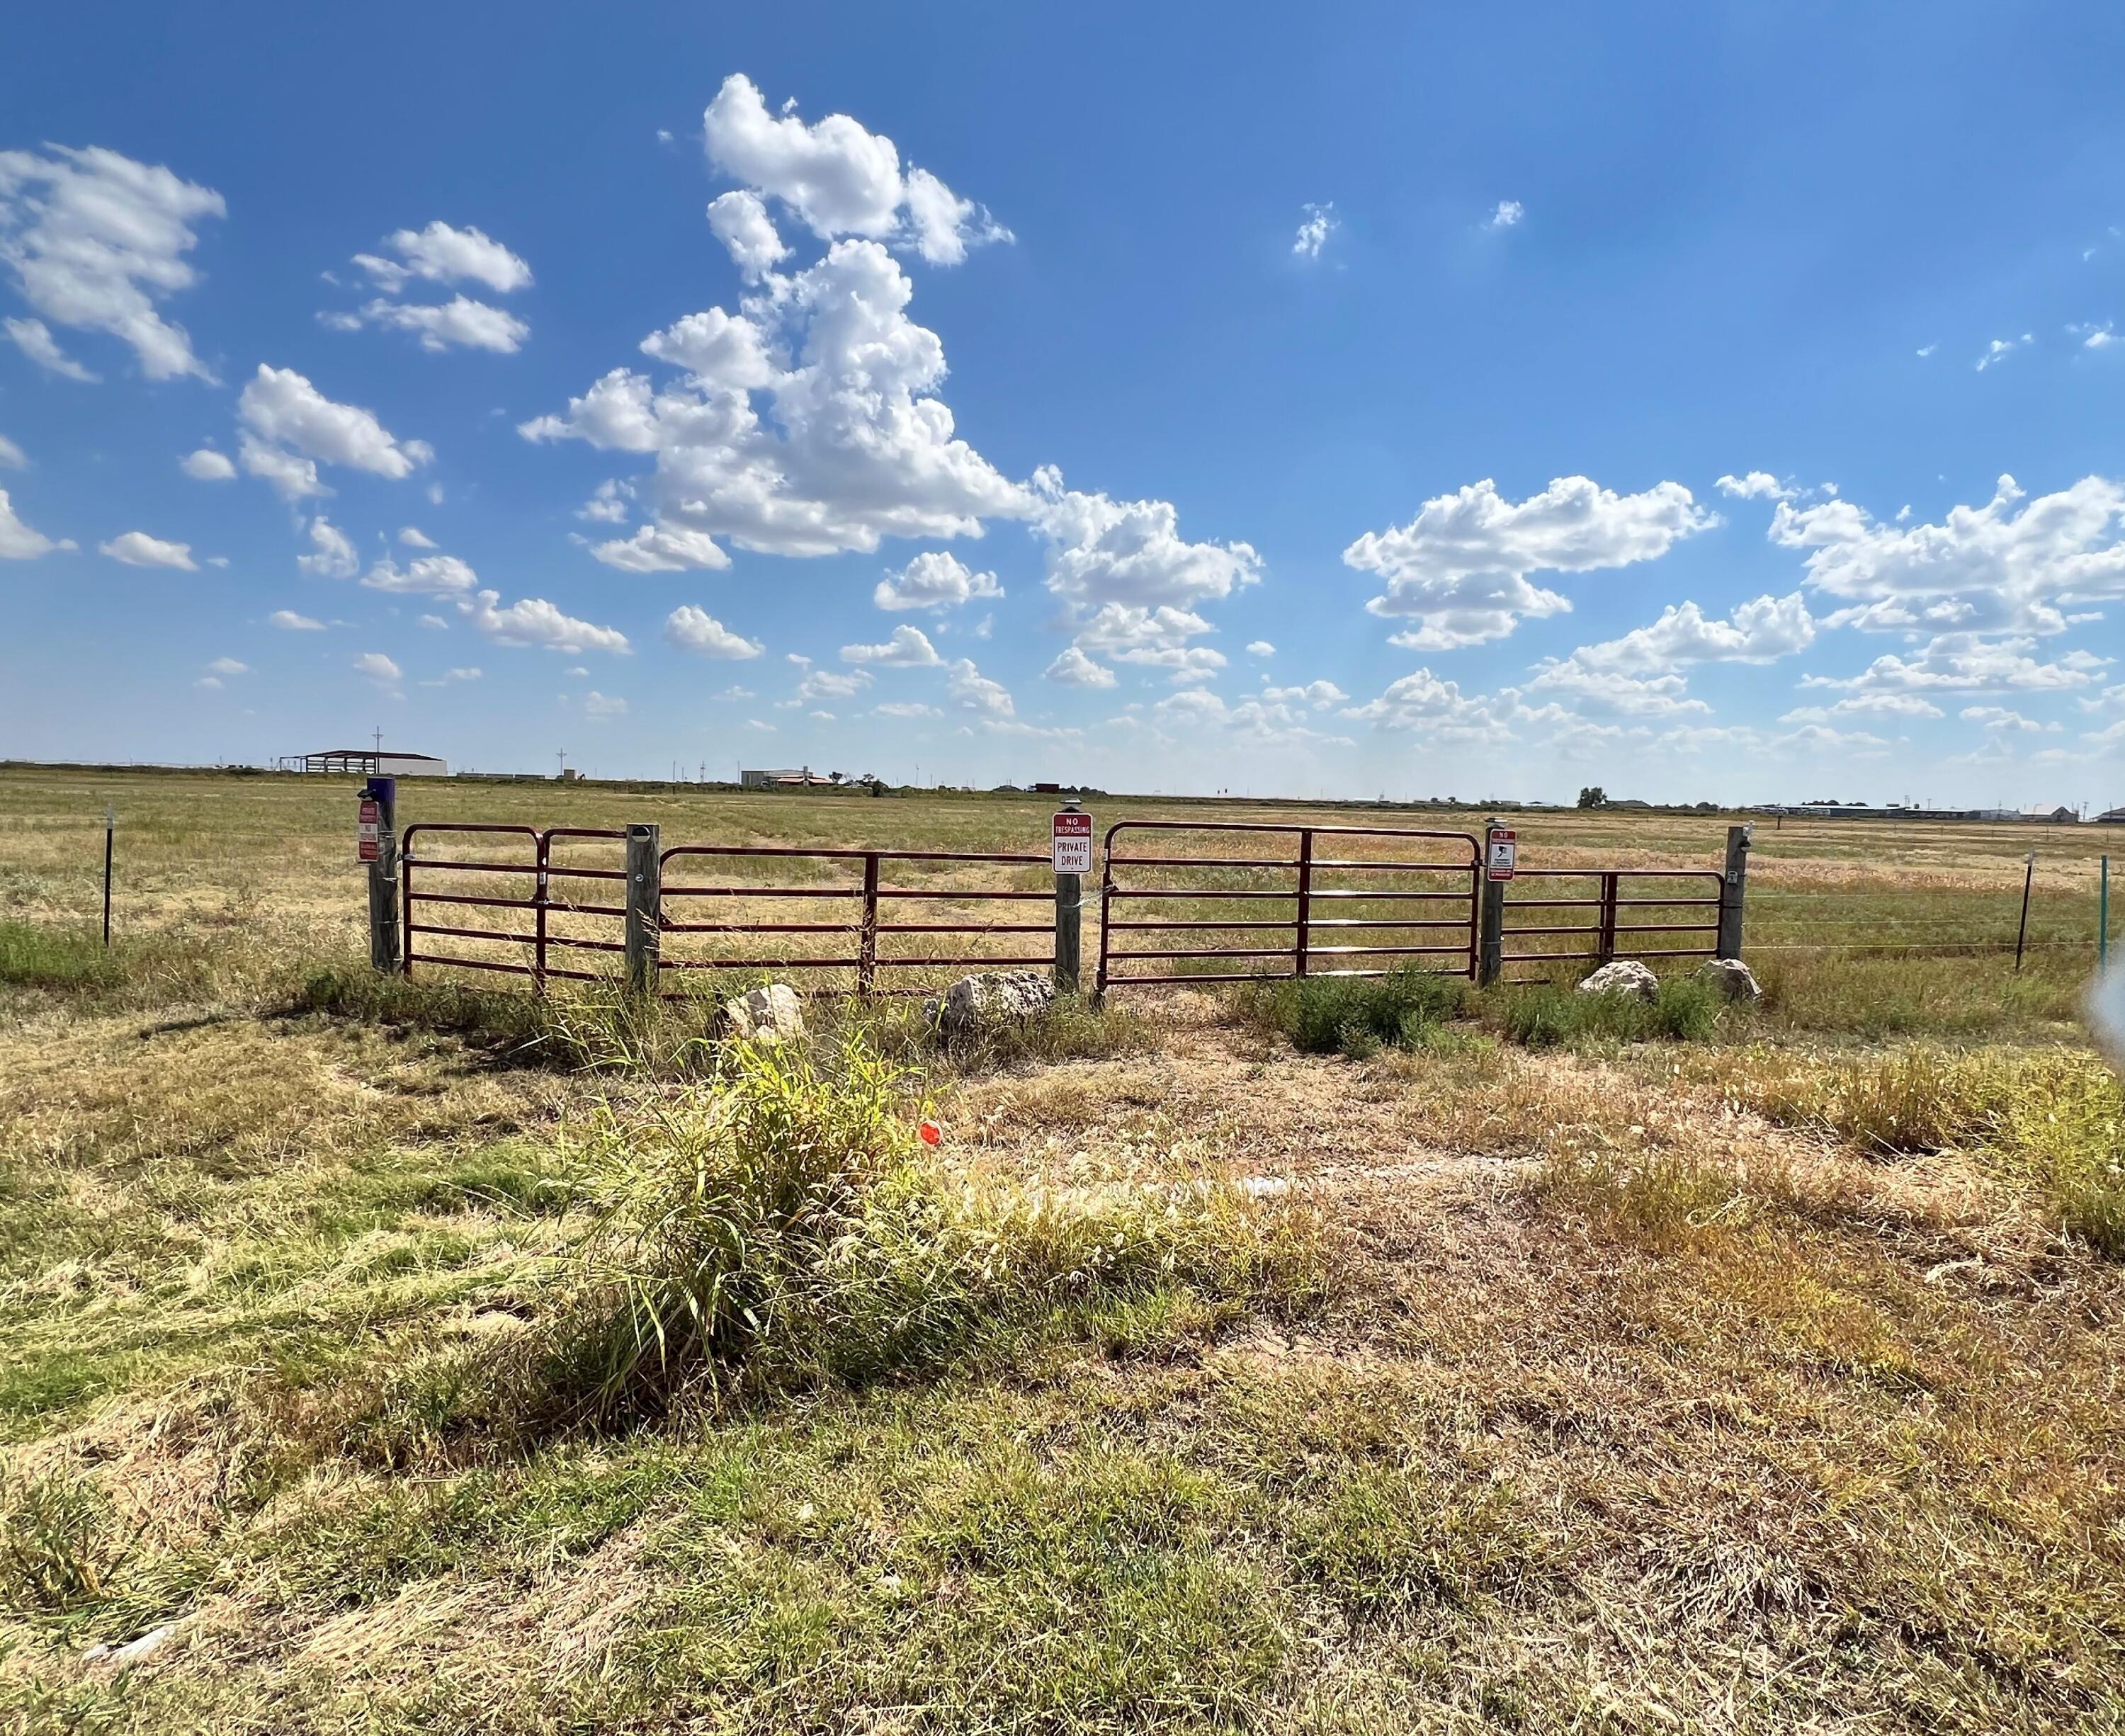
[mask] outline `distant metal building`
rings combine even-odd
[[[813,773],[808,767],[793,769],[741,769],[741,784],[743,788],[756,788],[827,787],[844,781],[841,778]]]
[[[448,763],[441,758],[419,754],[373,749],[341,749],[283,757],[279,763],[281,769],[328,774],[407,777],[449,775]]]

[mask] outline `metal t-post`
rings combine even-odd
[[[1745,824],[1728,827],[1718,912],[1715,956],[1722,959],[1738,960],[1741,956],[1747,869],[1753,835],[1753,825]]]
[[[630,994],[649,997],[657,991],[661,946],[661,829],[657,824],[635,824],[626,827],[624,948],[626,984]]]
[[[395,821],[395,779],[370,776],[365,783],[363,798],[375,802],[379,812],[377,858],[368,864],[368,892],[372,967],[379,972],[396,974],[403,968],[400,907],[400,879],[398,830]]]

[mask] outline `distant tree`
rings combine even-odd
[[[1578,795],[1576,805],[1579,809],[1598,809],[1607,805],[1608,799],[1604,788],[1599,786],[1582,787]]]

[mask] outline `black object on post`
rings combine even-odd
[[[2018,974],[2023,963],[2033,876],[2033,869],[2038,854],[2032,849],[2028,854],[2025,863],[2025,877],[2018,931],[2014,969]]]
[[[1741,955],[1748,861],[1753,839],[1753,824],[1729,826],[1719,901],[1715,956],[1722,960],[1738,960]]]
[[[368,868],[368,889],[372,967],[379,972],[395,974],[403,969],[398,835],[395,821],[395,779],[370,776],[362,789],[363,824],[366,826],[368,806],[375,806],[376,833],[374,856],[366,850],[366,838],[361,853]]]

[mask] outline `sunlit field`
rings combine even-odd
[[[1576,996],[1565,964],[1483,991],[1446,976],[1238,981],[1068,1002],[1029,1025],[943,1043],[913,999],[813,1001],[803,1042],[761,1050],[721,1040],[713,991],[775,972],[683,973],[684,1000],[643,1006],[596,982],[535,998],[508,978],[423,965],[408,983],[369,972],[351,779],[7,768],[0,787],[0,1701],[21,1729],[522,1730],[2051,1730],[2125,1724],[2125,1104],[2079,1023],[2096,948],[2098,859],[2119,830],[1756,820],[1745,949],[1765,1000],[1730,1006],[1671,958],[1655,1002]],[[662,842],[1041,854],[1052,797],[776,793],[407,779],[400,823],[662,827]],[[1517,812],[1524,868],[1718,868],[1732,815]],[[1472,831],[1482,811],[1092,799],[1094,816]],[[1044,868],[907,867],[936,912],[973,886],[1045,887]],[[1253,868],[1193,879],[1171,914],[1218,920],[1213,892],[1282,883]],[[116,809],[113,946],[100,936],[105,803]],[[839,884],[836,865],[758,858],[785,887]],[[1347,845],[1430,862],[1439,840]],[[2031,849],[2028,946],[2013,956]],[[1242,854],[1192,834],[1171,853]]]

